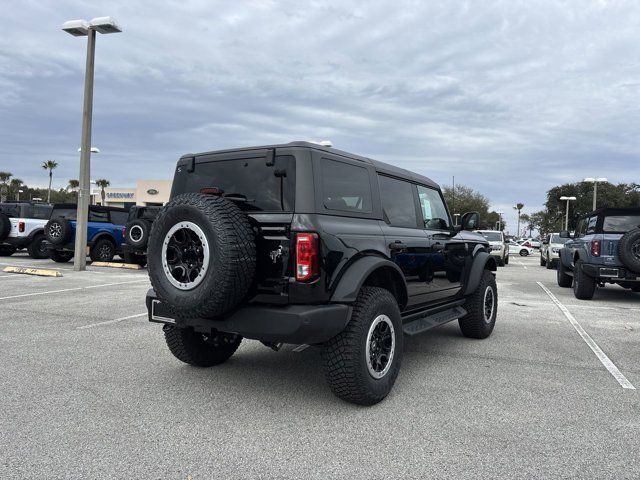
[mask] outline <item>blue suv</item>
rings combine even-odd
[[[87,244],[89,248],[89,255],[92,261],[111,261],[116,254],[122,254],[123,236],[123,229],[128,217],[128,210],[123,208],[96,206],[91,205],[89,209]],[[68,262],[74,256],[77,207],[75,204],[55,204],[49,222],[45,225],[46,245],[51,259],[60,263]]]
[[[640,293],[640,207],[633,208],[602,208],[580,218],[574,236],[565,231],[560,233],[561,238],[570,238],[560,251],[560,257],[557,270],[557,282],[560,287],[572,287],[577,299],[592,299],[597,286],[604,287],[605,283],[616,284]]]

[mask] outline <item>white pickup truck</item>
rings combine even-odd
[[[0,204],[0,256],[10,256],[17,250],[26,248],[31,257],[39,259],[48,257],[48,252],[44,243],[44,227],[49,219],[52,209],[52,205],[32,202],[8,202]]]

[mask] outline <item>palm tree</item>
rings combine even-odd
[[[76,200],[77,198],[77,191],[79,187],[79,181],[75,179],[70,179],[66,188],[67,191],[71,190],[71,191],[76,193]]]
[[[17,178],[12,178],[10,181],[10,187],[13,191],[15,195],[16,200],[19,200],[19,192],[20,188],[24,185],[24,183],[21,179]]]
[[[106,196],[105,192],[105,188],[109,186],[110,186],[110,181],[105,179],[97,179],[95,183],[97,187],[101,188],[101,193],[102,205],[104,205],[105,201],[105,196]]]
[[[0,201],[4,202],[6,200],[7,188],[7,184],[12,176],[12,174],[8,172],[0,172]]]
[[[517,203],[513,208],[517,210],[518,214],[518,225],[517,230],[516,237],[519,237],[520,235],[520,227],[521,215],[521,211],[524,207],[524,204],[522,203]]]
[[[51,192],[52,176],[53,169],[55,169],[58,165],[56,161],[50,160],[48,160],[42,164],[42,168],[46,170],[49,170],[49,183],[48,190],[47,203],[50,203]]]

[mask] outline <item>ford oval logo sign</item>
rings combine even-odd
[[[151,195],[155,195],[159,193],[158,190],[151,188],[153,189],[149,189],[148,188],[147,193]]]

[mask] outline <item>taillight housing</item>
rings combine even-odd
[[[25,232],[25,222],[20,221],[18,224],[18,229],[20,233]]]
[[[599,240],[593,240],[591,243],[591,255],[595,257],[599,257],[601,254],[601,241]]]
[[[296,280],[302,282],[308,282],[318,276],[319,272],[319,241],[317,233],[296,233],[296,261],[295,265],[296,275]]]

